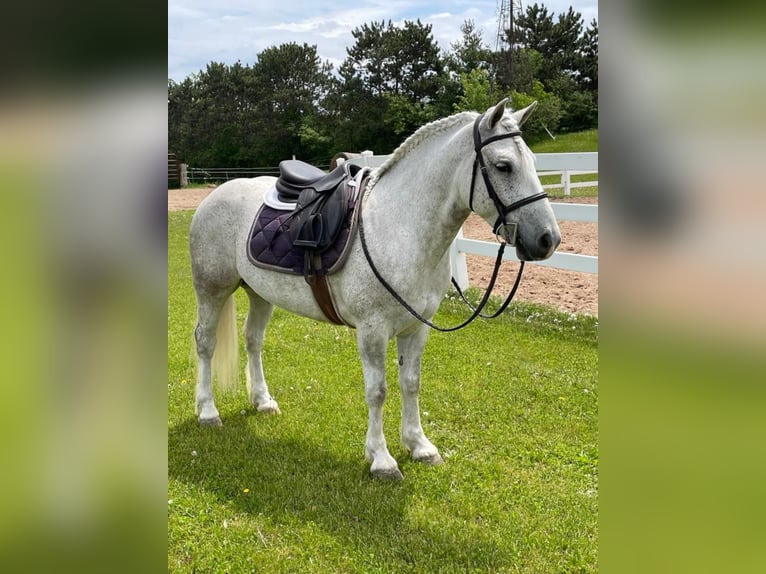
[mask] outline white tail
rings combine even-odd
[[[239,346],[236,315],[236,303],[233,293],[225,302],[219,318],[216,334],[217,341],[212,361],[213,377],[217,378],[219,387],[222,391],[232,391],[236,389],[238,382],[239,358]]]

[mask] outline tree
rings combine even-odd
[[[186,160],[201,166],[233,166],[238,152],[242,145],[239,113],[241,109],[237,102],[242,91],[243,67],[238,63],[230,67],[222,63],[212,62],[194,78],[193,98],[186,117],[190,158]]]
[[[468,73],[464,72],[460,74],[462,89],[462,94],[454,105],[454,112],[467,111],[477,111],[482,112],[486,110],[491,106],[497,103],[490,81],[489,74],[485,69],[478,68],[472,70]]]
[[[192,104],[194,84],[191,78],[187,77],[180,84],[171,79],[168,80],[168,150],[181,153],[181,157],[185,159],[187,154],[189,145],[188,140],[188,125],[186,118]]]
[[[577,66],[580,73],[578,80],[583,89],[593,92],[598,92],[598,22],[594,19],[586,30],[581,41],[580,59]]]
[[[515,48],[529,48],[539,53],[542,57],[536,78],[546,86],[562,73],[574,74],[577,68],[581,43],[580,38],[583,26],[581,14],[576,12],[570,7],[566,13],[559,14],[556,23],[546,7],[535,3],[517,18],[515,27],[509,37],[509,44]]]
[[[448,115],[457,109],[473,109],[471,102],[475,100],[478,83],[488,82],[485,88],[488,93],[493,91],[495,80],[495,56],[488,46],[484,43],[481,31],[476,28],[473,20],[466,20],[461,26],[462,37],[451,44],[451,51],[444,54],[443,59],[446,72],[443,76],[443,82],[436,113],[440,116]],[[475,92],[469,96],[465,90],[467,86]]]
[[[498,55],[497,76],[499,85],[505,88],[527,93],[533,89],[534,80],[540,78],[540,72],[543,66],[543,56],[533,48],[522,47],[509,50],[505,50]]]
[[[252,65],[209,63],[205,69],[178,82],[168,81],[168,146],[195,167],[273,166],[292,155],[316,163],[325,163],[335,152],[370,150],[383,154],[391,152],[408,135],[427,122],[459,110],[485,110],[509,92],[517,109],[536,99],[540,105],[524,129],[532,138],[545,136],[544,126],[553,131],[583,129],[597,125],[598,75],[598,27],[595,20],[583,31],[581,15],[571,9],[555,18],[545,7],[534,3],[516,22],[510,49],[499,55],[492,54],[472,20],[466,20],[461,28],[462,37],[451,45],[451,51],[439,53],[430,25],[411,20],[399,25],[384,21],[365,24],[352,31],[354,42],[335,76],[329,63],[320,61],[315,46],[292,43],[266,48]]]
[[[359,80],[361,88],[375,96],[381,96],[385,94],[402,95],[415,103],[429,103],[437,96],[439,87],[438,77],[442,71],[438,48],[433,38],[430,25],[424,25],[419,21],[405,21],[403,27],[397,28],[391,21],[367,24],[353,30],[352,34],[355,39],[355,45],[347,50],[348,56],[341,67],[341,77],[347,80],[354,78]]]
[[[551,56],[559,70],[569,74],[577,75],[580,58],[581,38],[583,31],[583,22],[582,15],[578,12],[574,12],[571,5],[567,12],[559,15],[553,30],[551,45]]]
[[[348,56],[339,69],[340,82],[336,86],[336,92],[331,98],[342,112],[336,131],[336,141],[344,142],[343,151],[371,149],[379,153],[388,153],[402,141],[403,137],[424,123],[436,118],[437,106],[443,88],[443,64],[429,24],[425,25],[418,21],[405,21],[402,27],[395,26],[391,21],[366,24],[351,31],[356,43],[347,50]]]
[[[565,131],[573,132],[592,128],[598,126],[598,104],[592,91],[576,91],[564,102],[560,126]]]
[[[170,80],[168,84],[168,140],[170,149],[178,151],[184,161],[198,167],[215,167],[272,166],[294,154],[309,159],[331,157],[332,143],[326,135],[321,134],[321,117],[325,112],[322,106],[331,80],[331,64],[319,61],[315,46],[291,43],[269,48],[258,55],[258,62],[251,67],[238,62],[230,66],[212,61],[204,71],[189,77],[179,84]]]
[[[529,105],[536,100],[538,104],[533,113],[523,127],[525,138],[529,143],[545,138],[548,131],[553,132],[557,130],[561,116],[561,101],[556,95],[546,92],[541,82],[535,81],[531,95],[512,90],[510,96],[513,109],[521,109]]]
[[[331,153],[329,149],[322,151],[320,143],[324,139],[309,135],[316,132],[317,117],[322,111],[321,105],[327,94],[330,84],[332,66],[318,57],[316,47],[305,44],[288,43],[266,49],[259,54],[257,63],[254,68],[256,89],[259,96],[258,107],[258,125],[261,136],[259,144],[259,156],[266,165],[273,165],[294,155],[309,159],[320,153],[329,157]]]
[[[492,74],[494,56],[491,50],[483,41],[482,33],[475,28],[474,20],[465,20],[460,28],[462,35],[461,39],[451,44],[452,51],[444,57],[447,69],[458,77],[462,74],[468,74],[477,69],[485,70]]]
[[[595,126],[597,121],[598,29],[595,19],[584,32],[582,15],[570,8],[555,19],[545,6],[535,3],[516,19],[516,28],[507,32],[511,49],[502,55],[498,76],[504,86],[531,97],[537,89],[534,82],[540,82],[545,93],[558,97],[557,122],[550,121],[546,125],[552,132],[554,123],[566,130],[582,129]],[[534,116],[543,116],[538,109]]]

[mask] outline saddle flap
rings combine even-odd
[[[346,218],[348,207],[348,194],[344,185],[331,193],[318,193],[312,188],[305,189],[300,195],[289,228],[289,234],[294,246],[313,251],[322,252],[333,244]]]

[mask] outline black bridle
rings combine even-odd
[[[473,201],[477,170],[481,173],[488,195],[492,201],[498,213],[498,217],[493,227],[493,231],[498,238],[501,232],[505,242],[513,246],[515,245],[517,230],[517,224],[509,224],[504,220],[507,214],[525,205],[548,197],[547,193],[543,191],[521,199],[507,206],[501,200],[495,190],[489,178],[487,166],[482,153],[484,147],[494,142],[519,136],[523,133],[518,130],[510,133],[494,136],[482,141],[479,129],[480,122],[483,116],[479,115],[476,119],[473,126],[473,136],[475,156],[472,172],[472,177],[469,200],[469,208],[473,211]]]
[[[492,143],[521,135],[521,130],[490,137],[482,142],[478,127],[484,115],[478,115],[473,126],[473,134],[475,157],[473,166],[469,200],[469,208],[473,211],[473,201],[477,170],[481,172],[488,195],[493,202],[498,214],[493,230],[499,241],[499,247],[492,275],[484,295],[476,308],[466,298],[453,276],[452,283],[460,297],[473,311],[472,315],[462,323],[453,327],[439,327],[413,309],[393,288],[381,275],[371,258],[365,238],[362,213],[359,214],[359,230],[362,247],[365,257],[375,276],[392,297],[414,317],[431,328],[443,332],[455,331],[466,326],[478,317],[489,319],[495,318],[505,311],[513,298],[519,286],[525,262],[520,260],[520,267],[514,284],[509,294],[499,309],[489,316],[481,313],[488,302],[497,278],[506,245],[515,245],[518,225],[514,223],[508,224],[505,219],[507,214],[525,205],[549,197],[546,192],[537,193],[507,205],[503,204],[490,181],[482,151],[484,147]]]

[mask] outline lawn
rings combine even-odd
[[[557,135],[555,140],[546,137],[546,138],[530,146],[534,153],[558,153],[581,152],[598,152],[598,129],[592,129],[578,132],[561,134]]]
[[[478,321],[464,330],[450,334],[432,333],[424,356],[421,407],[425,431],[447,462],[434,468],[410,462],[399,441],[400,406],[394,346],[390,346],[388,369],[389,391],[385,420],[389,448],[406,478],[402,483],[384,483],[369,478],[364,446],[367,417],[360,363],[352,330],[311,321],[277,309],[267,332],[264,361],[271,392],[280,403],[281,416],[257,415],[248,404],[243,383],[237,394],[216,396],[224,428],[199,428],[193,410],[194,374],[189,358],[195,311],[186,240],[192,212],[169,213],[168,452],[168,572],[440,572],[588,573],[597,571],[598,446],[597,435],[598,373],[597,318],[564,314],[539,306],[516,304],[495,321]],[[448,297],[437,315],[438,323],[455,324],[466,316],[466,309]],[[238,294],[238,320],[243,324],[247,298]],[[244,350],[241,371],[244,380]]]

